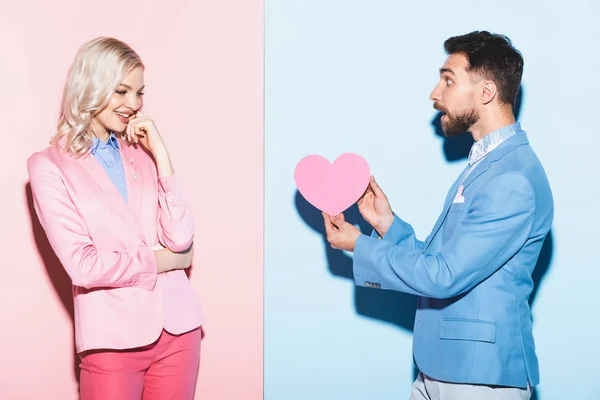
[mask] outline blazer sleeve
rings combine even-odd
[[[529,181],[517,171],[511,171],[495,177],[474,193],[465,217],[457,225],[451,239],[437,252],[427,252],[362,235],[358,238],[355,246],[353,266],[356,285],[363,285],[367,282],[378,283],[382,289],[395,290],[417,295],[435,298],[450,298],[468,291],[499,269],[520,250],[530,236],[535,210],[535,198],[533,189]]]
[[[159,177],[158,193],[159,207],[157,224],[159,241],[170,250],[174,252],[181,252],[190,248],[193,242],[194,236],[194,219],[190,208],[185,198],[179,182],[176,175],[165,177]]]
[[[417,239],[413,227],[401,219],[394,213],[394,219],[390,227],[382,238],[374,229],[371,235],[372,238],[381,239],[389,242],[399,247],[409,250],[421,250],[425,247],[425,243]]]
[[[67,192],[58,167],[42,154],[36,153],[28,159],[27,165],[35,211],[53,249],[74,284],[85,288],[106,287],[136,287],[150,291],[154,288],[157,277],[157,265],[153,250],[148,247],[133,248],[120,251],[99,251],[95,246],[84,222]]]

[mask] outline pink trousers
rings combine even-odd
[[[96,350],[81,354],[80,400],[192,400],[194,396],[195,386],[200,357],[201,329],[199,328],[181,335],[173,335],[164,330],[158,340],[153,344],[139,348],[127,350]]]

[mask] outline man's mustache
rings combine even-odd
[[[438,111],[443,112],[441,113],[447,114],[447,113],[446,109],[441,106],[436,102],[433,104],[433,108]]]

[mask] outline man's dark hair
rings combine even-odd
[[[514,106],[521,82],[524,61],[520,52],[513,47],[511,41],[506,36],[485,31],[476,31],[463,35],[451,37],[444,42],[444,48],[448,55],[457,54],[465,55],[469,64],[469,71],[481,74],[484,78],[492,81],[497,85],[500,102]]]

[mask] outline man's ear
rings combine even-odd
[[[492,81],[488,80],[483,80],[481,83],[480,99],[483,104],[487,104],[491,102],[497,95],[497,88],[496,84]]]

